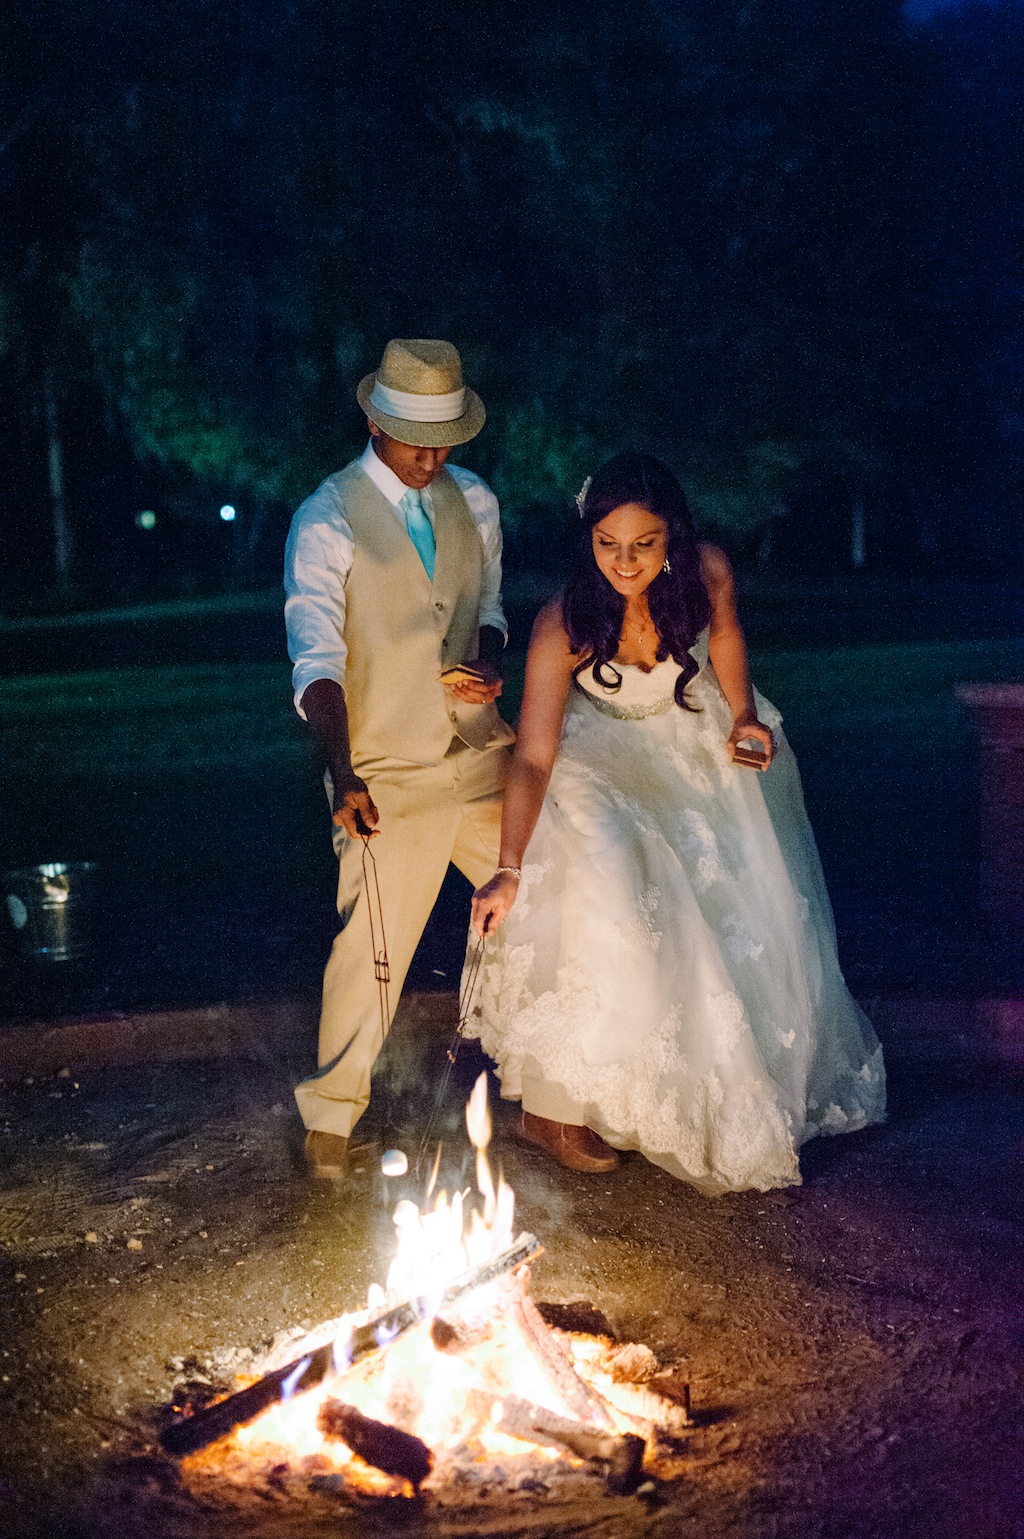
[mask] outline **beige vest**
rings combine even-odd
[[[456,736],[478,751],[511,742],[515,736],[492,705],[474,706],[462,703],[438,681],[442,669],[478,656],[479,609],[483,553],[479,532],[463,496],[450,474],[443,470],[429,486],[437,542],[433,584],[393,507],[355,462],[340,472],[335,480],[354,539],[354,558],[346,583],[345,641],[348,651],[345,688],[354,769],[370,773],[380,761],[395,760],[426,765],[440,762]]]

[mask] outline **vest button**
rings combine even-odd
[[[444,602],[440,600],[436,600],[434,607],[439,611],[443,611],[445,607]]]

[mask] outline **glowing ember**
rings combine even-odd
[[[500,1176],[496,1186],[485,1154],[491,1135],[486,1076],[480,1075],[467,1106],[467,1129],[476,1153],[476,1187],[483,1206],[469,1206],[469,1192],[439,1192],[427,1211],[404,1199],[393,1214],[398,1246],[383,1289],[371,1287],[367,1309],[330,1323],[289,1346],[286,1361],[263,1364],[275,1402],[244,1424],[183,1462],[183,1479],[206,1482],[212,1476],[251,1486],[272,1470],[334,1491],[398,1496],[423,1487],[442,1500],[467,1483],[494,1482],[535,1489],[576,1470],[601,1475],[611,1491],[635,1489],[645,1454],[648,1468],[667,1474],[663,1459],[688,1417],[678,1398],[657,1393],[654,1356],[644,1347],[616,1348],[608,1338],[564,1335],[548,1329],[528,1296],[529,1270],[521,1258],[536,1253],[536,1241],[513,1251],[514,1193]],[[452,1286],[462,1288],[468,1275],[470,1287],[451,1303]],[[511,1262],[518,1268],[493,1275]]]

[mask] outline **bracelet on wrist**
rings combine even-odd
[[[503,865],[498,867],[495,874],[498,875],[507,874],[515,877],[517,881],[521,880],[522,872],[521,867],[517,866]]]

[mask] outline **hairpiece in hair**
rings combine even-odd
[[[587,495],[593,480],[593,476],[587,476],[575,497],[575,501],[577,506],[580,518],[582,519],[584,515],[584,506]]]

